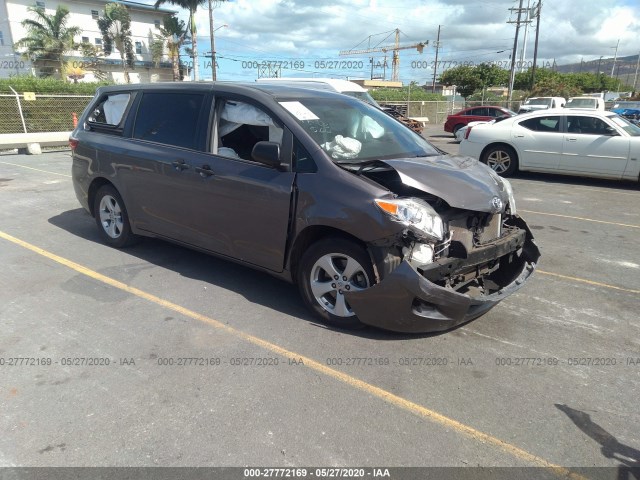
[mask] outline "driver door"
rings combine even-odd
[[[276,272],[283,271],[286,244],[289,227],[292,192],[295,175],[290,167],[290,154],[283,154],[282,143],[284,129],[282,123],[260,106],[245,100],[217,97],[209,152],[199,158],[194,170],[197,177],[193,183],[193,199],[189,207],[198,219],[198,228],[200,232],[199,247]],[[281,168],[274,168],[251,160],[251,148],[259,141],[273,141],[281,144]]]

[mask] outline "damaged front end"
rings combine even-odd
[[[425,190],[424,186],[402,178],[398,173],[380,169],[369,177],[388,187],[392,186],[396,196],[394,201],[400,203],[409,201],[428,206],[423,212],[433,212],[443,225],[432,219],[425,224],[405,222],[406,228],[392,239],[384,239],[369,246],[378,276],[378,283],[368,289],[346,294],[345,298],[362,323],[393,331],[412,333],[430,332],[446,330],[481,316],[502,300],[522,287],[536,268],[540,254],[527,225],[515,212],[515,202],[508,182],[500,180],[483,195],[474,192],[475,209],[480,207],[480,197],[485,196],[483,211],[460,208],[460,204],[454,206]],[[447,199],[452,203],[454,197],[451,193]],[[458,191],[459,197],[464,199],[464,192]]]

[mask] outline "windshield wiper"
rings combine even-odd
[[[368,160],[352,161],[354,162],[348,161],[344,161],[334,160],[334,163],[341,165],[355,166],[356,165],[365,165],[373,163],[380,162],[380,160],[378,159],[370,159],[372,160]]]
[[[338,165],[346,168],[351,167],[359,167],[355,173],[356,175],[360,175],[365,168],[379,163],[385,166],[384,162],[378,159],[373,159],[371,160],[367,160],[354,162],[342,161],[333,161]]]

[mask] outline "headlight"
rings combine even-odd
[[[513,190],[511,185],[509,181],[503,178],[502,181],[508,195],[509,205],[511,214],[514,215],[516,214],[516,205]]]
[[[418,234],[423,234],[435,240],[442,240],[444,237],[444,226],[442,220],[429,204],[418,199],[376,199],[375,202],[377,206],[395,220],[416,230]]]

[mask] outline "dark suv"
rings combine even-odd
[[[305,303],[327,323],[341,327],[354,327],[363,323],[401,332],[441,331],[478,317],[525,284],[540,257],[527,225],[516,213],[511,186],[489,168],[469,158],[447,156],[399,122],[366,103],[332,92],[267,84],[177,83],[100,87],[69,140],[73,150],[73,183],[79,203],[94,216],[104,241],[115,247],[125,247],[141,236],[153,236],[211,253],[267,272],[298,285]]]

